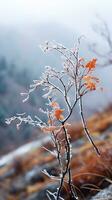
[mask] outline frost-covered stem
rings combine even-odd
[[[99,150],[93,141],[90,135],[90,132],[89,131],[84,117],[83,108],[82,96],[81,95],[79,101],[80,113],[81,119],[84,131],[87,137],[93,146],[97,154],[100,156],[100,151]]]
[[[47,83],[52,86],[52,87],[58,91],[63,95],[63,91],[58,87],[49,81],[49,78],[47,78]]]
[[[60,194],[63,186],[64,180],[64,179],[68,171],[69,166],[70,162],[70,146],[69,141],[67,136],[67,132],[64,126],[64,123],[62,123],[64,134],[65,140],[66,144],[65,142],[66,156],[66,161],[67,161],[65,169],[62,173],[61,175],[61,179],[59,188],[57,194],[57,200],[61,199],[60,198]]]
[[[73,106],[72,106],[68,115],[64,120],[63,122],[65,123],[69,118],[71,115],[74,109],[74,108],[76,105],[79,99],[77,98],[74,102]]]
[[[66,165],[65,169],[61,175],[61,180],[59,188],[57,194],[57,198],[55,199],[59,200],[60,199],[60,195],[64,182],[65,177],[67,174],[68,173],[69,180],[68,182],[70,190],[70,192],[72,196],[73,199],[74,197],[74,200],[78,199],[76,197],[75,191],[73,191],[72,185],[72,181],[70,169],[71,155],[71,151],[70,142],[68,136],[67,131],[64,125],[64,122],[62,122],[63,129],[64,133],[65,141],[66,157]]]
[[[63,120],[63,124],[64,123],[68,120],[71,115],[76,104],[78,100],[77,96],[76,94],[76,98],[72,106],[70,104],[68,100],[66,87],[62,80],[63,79],[59,79],[61,82],[64,88],[64,98],[66,103],[68,107],[69,113],[67,117]]]
[[[54,141],[55,146],[57,153],[57,157],[59,164],[61,172],[62,172],[62,167],[61,154],[60,149],[61,151],[59,142],[54,133],[53,131]]]
[[[78,197],[76,191],[73,186],[72,182],[72,178],[71,169],[70,166],[68,170],[69,176],[69,180],[68,181],[71,194],[72,198],[74,198],[78,200]]]
[[[74,67],[74,64],[70,58],[64,53],[57,48],[54,50],[56,50],[60,53],[70,62],[73,67]]]
[[[59,79],[63,86],[64,90],[64,98],[66,103],[68,107],[69,112],[71,110],[71,106],[68,100],[67,93],[66,86],[62,80],[61,78]]]

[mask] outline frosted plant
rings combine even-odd
[[[75,188],[72,182],[71,164],[72,156],[72,147],[70,141],[70,136],[67,127],[71,125],[67,121],[71,116],[77,104],[79,104],[79,108],[82,124],[86,135],[90,142],[93,146],[97,154],[100,155],[99,150],[92,139],[88,129],[84,115],[83,108],[83,97],[88,93],[93,91],[97,89],[99,83],[99,79],[93,75],[93,73],[96,67],[96,59],[93,59],[87,62],[82,58],[80,58],[79,53],[79,45],[80,41],[78,41],[78,45],[74,48],[70,49],[67,48],[61,44],[54,42],[45,42],[45,44],[41,46],[42,49],[45,53],[53,50],[59,52],[63,60],[62,65],[62,69],[59,71],[49,66],[45,67],[45,70],[40,80],[34,80],[27,93],[20,94],[25,97],[23,101],[24,102],[28,100],[30,93],[34,92],[34,90],[41,86],[45,94],[42,97],[47,98],[48,102],[47,106],[44,110],[40,109],[42,113],[44,113],[47,117],[47,122],[42,121],[39,117],[35,116],[34,120],[29,116],[26,117],[25,113],[9,118],[11,119],[6,119],[6,123],[9,124],[14,120],[17,120],[17,128],[19,128],[22,123],[28,123],[34,126],[38,127],[45,133],[51,134],[51,139],[53,143],[54,147],[54,152],[48,150],[51,154],[55,156],[59,164],[60,172],[58,178],[50,175],[45,169],[43,173],[54,180],[59,181],[59,186],[53,194],[51,191],[46,191],[48,199],[52,199],[59,200],[63,199],[62,195],[62,191],[64,187],[65,181],[68,185],[69,195],[70,199],[78,199],[77,192],[76,194]],[[59,101],[57,97],[59,94],[63,99],[67,108],[67,113],[65,114],[64,108],[60,108]],[[70,93],[72,90],[72,98]]]

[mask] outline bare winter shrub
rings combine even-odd
[[[59,200],[63,199],[61,195],[62,190],[65,181],[68,184],[69,190],[70,199],[78,199],[75,189],[72,183],[71,165],[72,153],[72,147],[70,141],[70,136],[67,131],[67,127],[71,125],[67,122],[71,115],[77,104],[79,104],[79,107],[81,119],[83,125],[84,131],[89,140],[92,144],[97,154],[100,155],[99,149],[96,146],[90,135],[89,131],[87,127],[86,122],[84,115],[83,108],[83,97],[88,93],[96,90],[99,83],[99,79],[93,75],[93,73],[96,67],[96,59],[93,59],[86,63],[85,60],[79,56],[79,46],[80,40],[75,48],[69,49],[59,43],[45,42],[45,45],[41,46],[42,50],[45,52],[51,51],[53,50],[59,52],[63,60],[62,65],[62,70],[58,71],[54,68],[47,66],[40,80],[34,80],[32,85],[30,85],[30,90],[26,93],[21,94],[25,97],[23,101],[24,102],[28,100],[29,96],[33,91],[39,87],[42,87],[45,93],[43,97],[48,99],[47,109],[41,110],[47,117],[47,122],[42,121],[37,115],[33,120],[30,116],[26,116],[24,113],[10,118],[6,120],[6,123],[9,124],[14,120],[18,120],[17,127],[18,129],[22,123],[28,123],[34,126],[38,126],[44,133],[50,133],[52,141],[54,146],[54,152],[49,151],[55,156],[58,161],[60,170],[59,179],[58,177],[59,182],[59,186],[54,193],[47,191],[47,195],[48,199],[54,198],[55,200]],[[64,109],[60,107],[59,102],[57,98],[59,93],[65,102],[67,107],[68,112],[66,115]],[[54,179],[56,177],[51,176],[46,170],[42,171],[48,176]],[[73,92],[72,99],[70,93],[71,89]]]
[[[104,67],[108,66],[112,64],[112,39],[111,32],[108,25],[106,21],[104,20],[99,16],[97,16],[97,24],[94,24],[92,27],[93,30],[97,35],[101,41],[99,44],[95,42],[94,43],[89,45],[89,49],[98,57],[102,59],[99,60],[102,62],[98,63],[99,66]],[[105,45],[105,49],[103,46],[103,49],[101,45],[103,40],[103,45]]]

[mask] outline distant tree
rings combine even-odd
[[[15,77],[17,69],[16,65],[13,63],[12,63],[9,65],[8,72],[9,77],[13,78],[14,77]]]
[[[0,106],[0,126],[5,127],[6,127],[5,120],[7,111],[5,106],[2,104]]]
[[[1,57],[3,58],[0,58],[0,92],[1,94],[6,93],[7,89],[7,80],[6,82],[7,76],[8,67],[5,57]]]
[[[99,43],[99,44],[95,42],[89,45],[89,49],[99,58],[100,58],[100,63],[98,63],[99,66],[104,67],[111,65],[112,65],[112,34],[109,29],[109,27],[106,21],[104,20],[100,17],[98,17],[98,23],[93,25],[92,27],[94,32],[99,36],[104,45],[105,43],[105,48],[103,48],[101,47],[101,43]]]

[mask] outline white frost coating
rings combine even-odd
[[[19,156],[23,156],[29,152],[30,152],[30,150],[41,147],[43,145],[50,140],[50,136],[45,136],[47,137],[43,137],[43,138],[36,141],[32,142],[28,144],[23,145],[23,146],[18,148],[18,149],[12,152],[11,152],[8,154],[4,156],[0,157],[0,167],[1,167],[10,163],[17,157]]]

